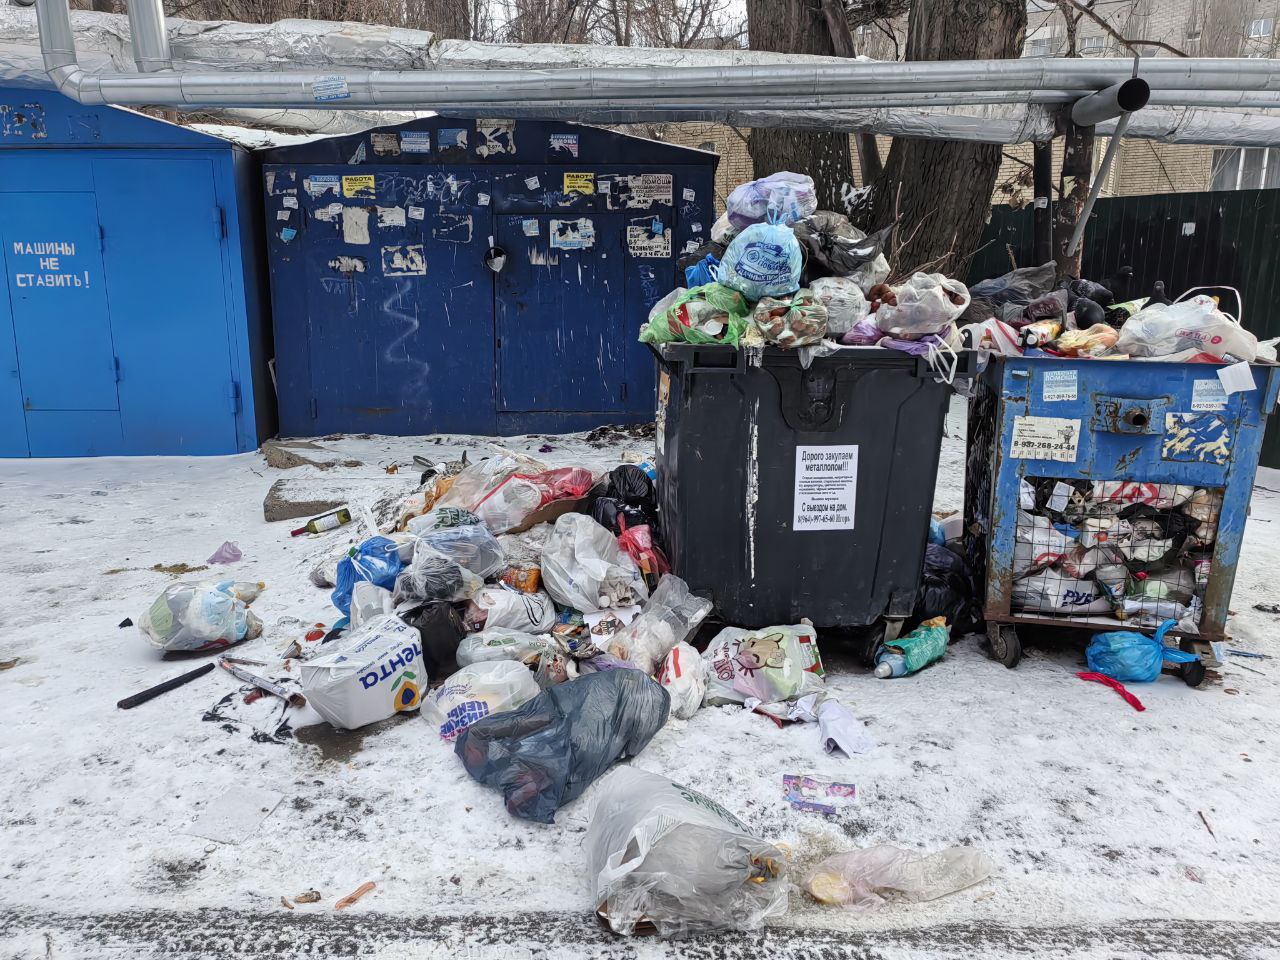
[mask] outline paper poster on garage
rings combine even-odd
[[[792,529],[797,531],[854,530],[858,464],[858,445],[830,445],[826,446],[797,446]]]

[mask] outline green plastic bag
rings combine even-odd
[[[678,287],[656,304],[650,312],[648,322],[641,328],[640,341],[646,343],[683,342],[697,344],[726,344],[737,346],[746,329],[749,310],[746,299],[735,290],[714,282],[686,289]]]
[[[949,631],[945,617],[937,617],[930,620],[925,621],[907,635],[888,645],[890,649],[900,650],[904,656],[907,675],[911,674],[942,658],[947,650]]]

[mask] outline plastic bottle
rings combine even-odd
[[[906,675],[906,667],[904,654],[896,653],[885,650],[878,655],[874,675],[878,678],[885,679],[899,677]]]
[[[313,519],[303,526],[291,531],[291,536],[295,537],[305,534],[316,534],[328,531],[351,522],[352,517],[348,509],[344,507],[320,516]]]

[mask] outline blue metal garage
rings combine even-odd
[[[273,407],[266,362],[271,353],[264,284],[259,281],[262,249],[256,165],[250,153],[227,141],[129,111],[82,106],[54,92],[0,87],[0,238],[5,290],[0,291],[0,455],[13,457],[130,454],[229,454],[253,449],[272,429]]]
[[[654,363],[636,335],[651,306],[673,287],[676,257],[707,239],[713,222],[715,155],[591,127],[553,122],[436,118],[263,152],[281,429],[286,436],[340,431],[407,435],[440,432],[503,434],[581,429],[607,422],[638,422],[654,416]],[[497,274],[486,266],[486,254],[495,246],[507,254]]]

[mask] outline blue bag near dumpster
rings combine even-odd
[[[1088,665],[1091,670],[1125,683],[1154,681],[1159,677],[1163,662],[1188,663],[1201,659],[1196,654],[1166,647],[1163,639],[1166,632],[1177,624],[1171,619],[1161,624],[1152,638],[1134,631],[1118,631],[1096,634],[1086,651]]]
[[[638,670],[608,670],[552,686],[517,710],[491,715],[468,726],[458,738],[455,749],[472,778],[502,792],[510,814],[526,819],[552,824],[556,809],[576,798],[620,756],[636,756],[667,721],[670,699],[665,688]]]
[[[388,538],[379,536],[367,539],[338,563],[335,589],[331,595],[332,603],[345,615],[349,615],[351,598],[355,583],[364,580],[389,590],[393,589],[403,565],[399,555],[399,545]]]
[[[711,283],[715,281],[720,261],[715,255],[710,253],[694,264],[685,268],[684,272],[685,286],[691,288]]]
[[[776,222],[751,224],[731,241],[721,261],[717,282],[738,291],[750,301],[757,301],[766,296],[783,296],[799,289],[802,258],[800,247],[791,229]]]

